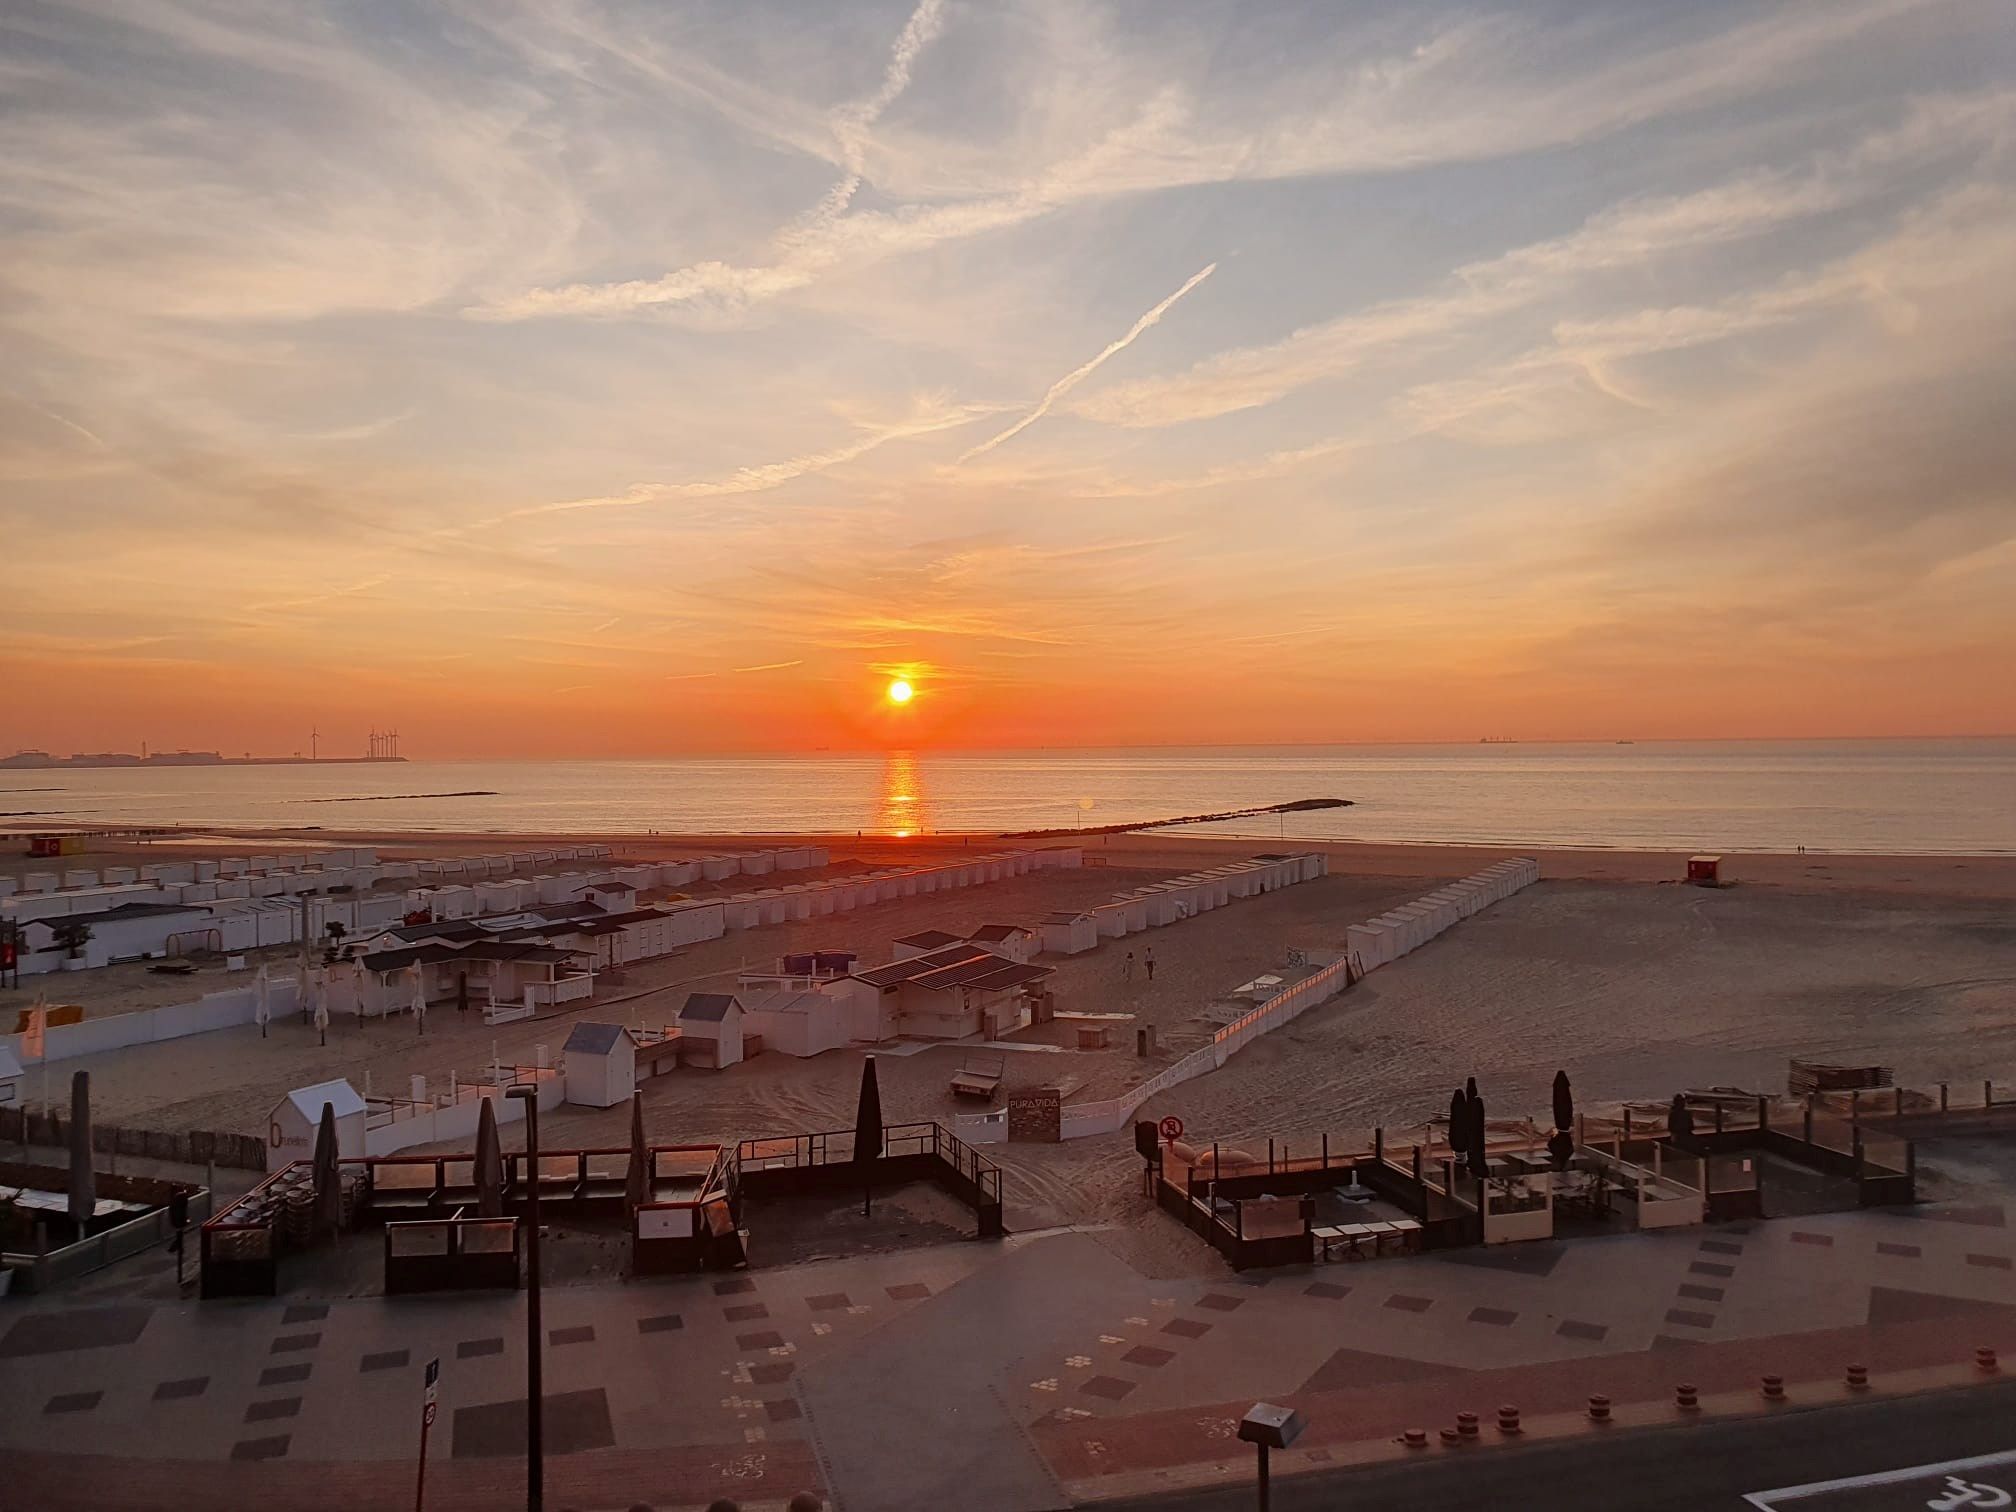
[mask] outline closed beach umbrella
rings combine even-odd
[[[268,1025],[271,1019],[270,991],[268,969],[266,965],[262,963],[257,972],[254,983],[255,1007],[255,1020],[261,1029],[262,1037],[266,1037]]]
[[[95,1179],[92,1161],[92,1137],[89,1094],[89,1072],[81,1070],[73,1073],[70,1139],[70,1176],[68,1198],[68,1211],[81,1236],[96,1211]]]
[[[855,1160],[877,1159],[883,1151],[883,1118],[875,1059],[871,1053],[865,1057],[857,1111],[854,1150]]]
[[[420,1032],[424,1032],[424,1017],[426,1010],[426,1002],[423,971],[420,963],[416,960],[411,967],[412,987],[411,1007],[416,1020],[416,1026]]]
[[[493,1097],[486,1096],[481,1099],[476,1142],[474,1175],[477,1189],[477,1208],[479,1216],[491,1218],[502,1216],[505,1177],[501,1145],[496,1122]]]
[[[1692,1114],[1683,1094],[1675,1093],[1669,1111],[1669,1132],[1675,1142],[1684,1143],[1691,1140],[1694,1130]]]
[[[1452,1093],[1449,1110],[1448,1142],[1452,1151],[1460,1155],[1469,1148],[1466,1130],[1468,1102],[1463,1090],[1459,1088]]]
[[[641,1091],[633,1093],[632,1107],[633,1111],[629,1163],[626,1175],[625,1202],[627,1211],[634,1213],[641,1205],[650,1200],[651,1188],[649,1169],[650,1154],[646,1142]]]
[[[1469,1140],[1469,1162],[1472,1174],[1480,1179],[1488,1174],[1488,1158],[1486,1148],[1486,1126],[1484,1105],[1481,1098],[1475,1095],[1474,1091],[1469,1101],[1466,1117]]]
[[[1574,1111],[1572,1089],[1565,1070],[1558,1070],[1554,1079],[1552,1090],[1553,1116],[1554,1127],[1559,1130],[1569,1130],[1573,1128]]]
[[[337,1126],[333,1104],[325,1101],[322,1107],[312,1159],[312,1177],[317,1229],[332,1235],[339,1233],[342,1225],[342,1204],[339,1176],[339,1156]]]
[[[325,973],[318,968],[311,974],[311,990],[313,1006],[313,1022],[322,1044],[326,1045],[326,1034],[329,1024]]]

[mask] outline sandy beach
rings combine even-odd
[[[1901,1081],[2016,1079],[2016,858],[1743,856],[1730,859],[1734,885],[1715,891],[1678,885],[1682,856],[1577,850],[1539,853],[1544,878],[1243,1052],[1222,1070],[1157,1097],[1143,1114],[1179,1113],[1196,1137],[1264,1144],[1411,1126],[1445,1106],[1449,1086],[1475,1073],[1495,1117],[1543,1110],[1554,1071],[1566,1068],[1585,1103],[1668,1095],[1679,1086],[1728,1085],[1781,1090],[1788,1056],[1893,1064]],[[843,947],[879,963],[895,937],[918,930],[1021,922],[1267,845],[1153,833],[1098,838],[1081,870],[1043,872],[976,890],[893,901],[843,916],[743,931],[637,967],[582,1010],[496,1028],[438,1008],[418,1035],[410,1019],[336,1023],[324,1048],[299,1020],[231,1030],[58,1063],[55,1073],[89,1068],[101,1117],[144,1127],[257,1132],[285,1090],[339,1074],[379,1094],[404,1095],[415,1073],[439,1087],[492,1061],[531,1063],[540,1044],[556,1054],[576,1019],[663,1023],[692,989],[720,987],[787,950]],[[1332,875],[1052,963],[1060,1010],[1132,1014],[1108,1051],[1064,1049],[1060,1025],[1025,1031],[1008,1057],[1006,1087],[1062,1083],[1068,1102],[1111,1096],[1139,1083],[1209,1037],[1206,1010],[1230,989],[1304,952],[1338,948],[1346,927],[1511,853],[1463,846],[1328,846]],[[719,1073],[689,1070],[646,1084],[653,1137],[716,1140],[844,1126],[851,1116],[863,1052],[846,1049],[803,1060],[770,1053]],[[1197,1262],[1181,1232],[1143,1219],[1130,1138],[1124,1134],[1051,1146],[997,1145],[1016,1227],[1094,1223],[1137,1264],[1183,1269]],[[960,1107],[946,1088],[965,1048],[892,1046],[877,1058],[889,1118],[948,1120]],[[825,836],[836,870],[999,843],[961,836],[910,840]],[[376,843],[387,855],[448,855],[498,849],[519,837],[320,833],[320,842]],[[627,1114],[565,1107],[546,1120],[554,1145],[621,1144]],[[613,842],[620,856],[669,857],[781,840],[641,835]],[[219,854],[280,837],[234,836],[177,841],[178,854]],[[1125,979],[1123,956],[1153,948],[1157,977]],[[1157,1054],[1138,1059],[1132,1028],[1155,1025]]]

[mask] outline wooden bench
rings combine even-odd
[[[950,1090],[956,1096],[991,1100],[998,1090],[1005,1070],[1005,1057],[1000,1055],[986,1056],[967,1056],[960,1070],[950,1080]]]

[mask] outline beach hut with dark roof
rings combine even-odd
[[[636,1089],[636,1043],[625,1026],[582,1021],[573,1026],[564,1046],[565,1102],[586,1107],[611,1107],[628,1100]]]
[[[1036,932],[1029,927],[1013,924],[992,923],[979,927],[968,937],[970,941],[1014,961],[1027,964],[1033,957],[1038,947]]]
[[[738,997],[733,994],[693,993],[688,996],[677,1017],[681,1038],[682,1063],[713,1069],[721,1069],[739,1062],[745,1057],[744,1011]]]
[[[939,929],[928,929],[898,938],[892,942],[892,959],[899,960],[921,956],[962,942],[962,936]]]

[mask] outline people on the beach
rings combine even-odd
[[[1155,963],[1151,947],[1144,950],[1144,966],[1146,981],[1153,983],[1155,971]]]
[[[1123,983],[1132,983],[1135,959],[1132,951],[1128,951],[1123,962]]]

